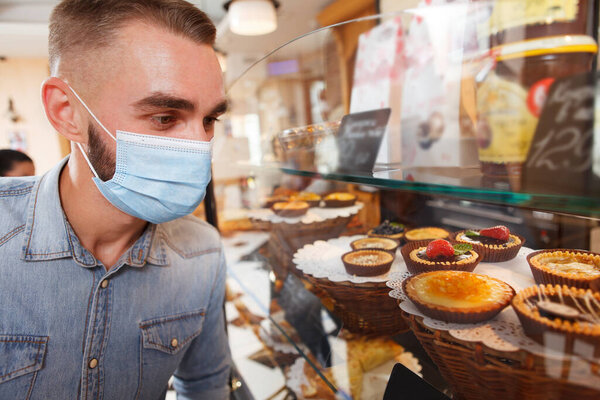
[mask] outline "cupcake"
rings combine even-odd
[[[356,196],[350,193],[342,192],[335,192],[337,193],[332,193],[328,195],[323,198],[326,207],[332,208],[347,207],[354,205],[356,201]]]
[[[304,215],[308,211],[309,207],[308,203],[300,201],[293,202],[278,202],[274,204],[271,208],[274,213],[282,217],[298,217]]]
[[[405,229],[403,224],[396,223],[385,220],[383,223],[367,232],[368,237],[381,237],[395,240],[399,242],[403,238]]]
[[[596,357],[600,356],[600,294],[591,291],[573,287],[554,285],[540,285],[527,288],[519,292],[512,300],[512,305],[523,327],[524,333],[539,343],[559,351],[571,353],[578,348],[583,349],[589,349],[590,344],[593,349],[593,356]],[[575,345],[579,341],[584,342],[587,346]],[[563,341],[555,339],[557,335],[563,337]],[[585,350],[588,356],[592,354],[591,350]]]
[[[401,248],[401,254],[407,266],[408,271],[414,274],[430,271],[439,270],[455,270],[472,272],[481,260],[481,255],[474,251],[472,246],[468,244],[452,244],[446,240],[442,239],[437,239],[429,242],[425,241],[411,242]]]
[[[363,276],[372,276],[381,275],[389,271],[393,262],[394,258],[390,253],[382,250],[355,250],[342,255],[342,261],[347,272],[352,275]]]
[[[350,243],[352,249],[355,250],[369,249],[378,250],[383,250],[388,252],[394,256],[399,245],[397,241],[391,239],[379,237],[368,237],[366,238],[359,239]]]
[[[301,192],[296,195],[291,196],[290,199],[292,201],[303,201],[309,204],[309,207],[317,207],[319,206],[321,201],[321,197],[317,194],[308,192]]]
[[[461,243],[466,243],[471,244],[478,253],[482,254],[482,261],[491,262],[503,262],[515,258],[523,244],[525,243],[525,239],[519,235],[511,234],[508,228],[504,226],[496,226],[477,231],[473,230],[459,231],[454,234],[454,241]]]
[[[407,241],[417,241],[439,239],[445,239],[449,237],[450,233],[446,230],[441,228],[435,227],[423,227],[421,228],[417,228],[406,231],[404,236]]]
[[[552,249],[548,250],[542,250],[531,253],[526,257],[529,264],[535,280],[539,284],[564,285],[576,287],[585,289],[592,288],[594,281],[600,280],[600,254],[586,251],[561,249]]]
[[[497,279],[484,275],[461,271],[432,271],[412,276],[403,281],[403,290],[406,295],[423,314],[435,319],[456,323],[476,323],[491,319],[504,309],[510,302],[515,293],[509,285]]]

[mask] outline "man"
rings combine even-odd
[[[8,149],[2,149],[0,152],[0,177],[35,176],[35,167],[32,159],[24,153],[20,151]]]
[[[201,202],[210,176],[210,148],[214,124],[226,106],[220,69],[212,46],[216,30],[205,14],[183,0],[62,0],[51,16],[49,41],[51,76],[42,85],[42,98],[47,116],[55,130],[72,142],[71,155],[41,178],[10,178],[0,182],[0,399],[154,399],[163,397],[171,375],[180,399],[222,399],[228,397],[230,358],[224,327],[223,306],[225,271],[224,256],[217,232],[206,224],[187,215]]]

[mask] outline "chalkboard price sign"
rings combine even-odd
[[[588,192],[591,176],[594,117],[595,79],[594,74],[582,74],[556,80],[551,87],[542,111],[523,171],[523,186],[525,190],[536,191],[547,193],[582,194]]]
[[[357,172],[370,173],[372,172],[382,139],[385,133],[391,110],[388,108],[380,109],[345,115],[342,120],[336,140],[339,158],[337,168],[339,172]]]

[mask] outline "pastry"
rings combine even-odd
[[[444,239],[437,239],[429,242],[423,241],[411,242],[402,247],[401,252],[407,266],[408,271],[414,274],[436,270],[456,270],[472,272],[481,260],[481,255],[476,252],[470,244],[463,243],[454,245]]]
[[[352,275],[365,276],[372,276],[381,275],[388,272],[395,257],[388,252],[380,250],[355,250],[342,255],[342,261],[347,272]]]
[[[460,323],[473,323],[485,321],[491,319],[509,304],[515,292],[508,284],[497,279],[484,275],[461,271],[432,271],[409,277],[403,283],[404,293],[417,307],[422,313],[432,318],[449,322]]]
[[[274,204],[271,208],[274,213],[280,216],[285,217],[298,217],[304,215],[308,211],[309,207],[308,203],[300,201],[296,201],[294,202],[278,202]]]
[[[343,192],[335,192],[337,193],[332,193],[328,195],[323,198],[326,207],[334,208],[341,207],[348,207],[353,205],[356,201],[356,196],[352,194]]]
[[[550,250],[542,250],[531,253],[526,257],[528,261],[535,280],[539,284],[566,285],[586,289],[591,287],[594,281],[600,279],[600,254],[586,251],[559,249],[552,249]]]
[[[263,205],[264,208],[271,208],[275,203],[280,202],[286,202],[290,199],[286,196],[279,195],[276,195],[265,198]]]
[[[525,242],[525,239],[519,235],[511,234],[507,227],[503,226],[495,226],[495,227],[483,229],[478,231],[473,230],[459,231],[454,234],[454,240],[461,243],[468,243],[473,245],[475,251],[482,254],[482,261],[491,262],[501,262],[510,260],[516,257],[520,249]]]
[[[320,204],[321,200],[321,196],[318,195],[314,193],[306,192],[301,192],[296,195],[291,196],[290,199],[292,201],[303,201],[309,204],[309,207],[318,207]]]
[[[594,357],[598,357],[600,353],[600,294],[579,288],[556,285],[540,285],[527,288],[519,292],[512,301],[512,305],[523,327],[524,333],[536,341],[546,346],[569,353],[579,348],[587,352],[586,356],[591,356],[590,344],[593,348]],[[564,337],[564,340],[558,340],[551,332]],[[576,345],[576,341],[581,341],[588,345]]]
[[[380,237],[369,237],[365,238],[359,239],[350,243],[352,250],[370,249],[374,249],[383,250],[388,252],[393,255],[395,255],[396,251],[399,246],[398,242],[394,240],[386,238]]]
[[[404,235],[405,228],[403,224],[395,223],[394,222],[390,223],[387,219],[383,223],[367,232],[368,237],[382,237],[400,241]]]
[[[444,239],[449,237],[450,233],[446,230],[441,228],[435,227],[423,227],[421,228],[417,228],[406,231],[404,236],[407,241],[417,241],[435,239]]]

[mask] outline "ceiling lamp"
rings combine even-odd
[[[279,6],[279,2],[275,0],[230,0],[223,5],[228,12],[231,31],[236,34],[250,36],[262,35],[273,32],[277,29],[277,21],[276,10]]]

